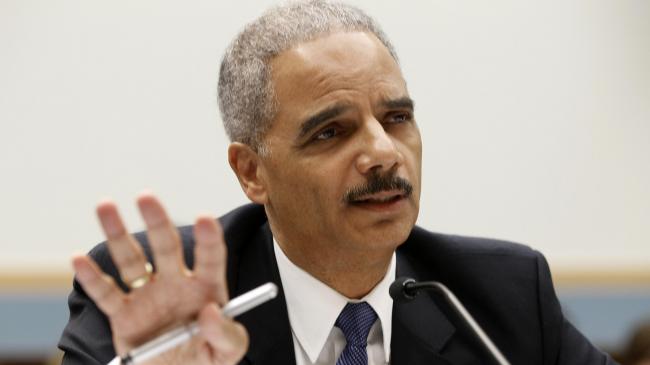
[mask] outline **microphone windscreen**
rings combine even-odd
[[[389,289],[389,293],[392,299],[396,302],[404,302],[412,300],[414,296],[408,293],[405,286],[407,282],[415,282],[415,280],[411,278],[405,277],[399,277],[390,285]]]

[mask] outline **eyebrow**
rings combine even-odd
[[[408,109],[413,112],[414,108],[414,101],[409,97],[404,97],[393,99],[388,99],[384,100],[379,104],[388,109],[398,109],[396,108]]]
[[[336,104],[325,109],[321,111],[310,117],[302,123],[300,129],[299,138],[302,138],[312,130],[331,119],[336,117],[342,114],[346,111],[350,109],[350,105],[344,104]]]

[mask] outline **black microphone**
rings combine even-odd
[[[456,296],[443,284],[435,281],[419,282],[411,278],[403,277],[398,277],[390,286],[389,293],[395,302],[407,302],[414,299],[421,290],[432,290],[443,297],[455,312],[472,331],[473,335],[478,339],[480,343],[491,356],[496,363],[500,365],[511,365],[500,351],[478,324]]]

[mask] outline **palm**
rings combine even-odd
[[[193,275],[189,274],[174,280],[156,280],[141,288],[130,293],[125,300],[123,307],[110,318],[111,327],[113,332],[114,344],[118,353],[124,352],[148,339],[142,337],[142,333],[156,333],[189,321],[208,303],[217,301],[216,294],[216,288],[209,284],[203,283]]]

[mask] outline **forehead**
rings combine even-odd
[[[342,32],[332,34],[307,42],[299,44],[275,57],[271,62],[271,74],[278,111],[275,119],[292,119],[307,115],[322,107],[335,102],[344,102],[350,104],[366,103],[371,105],[384,99],[392,99],[407,96],[406,86],[399,67],[386,48],[373,34],[362,32]]]

